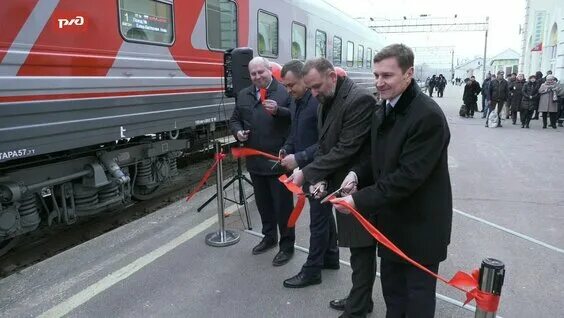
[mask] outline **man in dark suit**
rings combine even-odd
[[[358,86],[349,77],[337,77],[333,66],[326,58],[316,58],[306,62],[303,71],[305,83],[310,89],[313,96],[321,103],[318,111],[319,147],[312,162],[300,170],[296,170],[289,179],[298,185],[309,184],[310,193],[317,193],[316,197],[320,198],[337,189],[365,144],[369,133],[371,116],[376,104],[376,99],[366,90]],[[337,218],[338,238],[339,246],[350,247],[353,286],[347,298],[334,300],[329,303],[332,308],[345,311],[342,317],[364,317],[373,307],[371,296],[376,269],[375,256],[376,245],[374,240],[352,216],[338,214]]]
[[[249,147],[275,155],[284,144],[288,135],[291,122],[291,116],[289,108],[290,98],[283,86],[273,78],[268,60],[261,57],[256,57],[249,62],[249,71],[253,85],[240,91],[237,96],[235,109],[230,120],[230,128],[235,138]],[[277,226],[280,233],[279,251],[272,262],[274,266],[284,265],[292,258],[294,250],[295,233],[293,228],[288,228],[287,223],[293,207],[293,196],[277,178],[285,171],[278,165],[273,168],[273,163],[261,157],[247,157],[246,165],[252,180],[257,207],[262,220],[262,232],[265,236],[259,244],[252,249],[254,255],[263,253],[277,245],[278,241]],[[261,101],[261,90],[266,90],[266,99]]]
[[[281,70],[282,82],[293,99],[291,108],[292,114],[292,122],[290,135],[281,151],[282,154],[286,154],[280,162],[288,171],[292,171],[296,168],[303,168],[313,161],[314,154],[318,147],[317,142],[318,138],[317,127],[317,112],[319,103],[306,86],[303,79],[302,72],[304,64],[298,60],[292,60],[284,65]],[[299,288],[321,283],[321,268],[339,269],[339,253],[337,242],[335,221],[332,210],[332,206],[329,202],[322,204],[318,200],[309,197],[310,231],[309,253],[306,262],[298,274],[284,281],[284,286],[290,288]]]
[[[401,44],[394,44],[382,49],[374,58],[374,72],[377,88],[386,104],[375,112],[372,119],[370,157],[363,160],[346,177],[343,184],[352,195],[337,199],[336,207],[339,212],[349,213],[338,201],[346,201],[367,217],[376,217],[378,229],[410,257],[434,272],[438,273],[439,263],[447,258],[447,247],[450,241],[452,218],[452,198],[447,159],[447,149],[451,138],[446,119],[438,104],[421,92],[412,77],[414,57],[412,50]],[[435,299],[436,279],[408,263],[386,248],[381,246],[377,254],[381,257],[381,283],[387,310],[386,317],[434,317]],[[355,192],[353,187],[345,185],[355,180],[360,184],[372,184]]]
[[[509,97],[509,85],[507,81],[503,78],[504,72],[499,70],[496,77],[490,81],[489,93],[490,103],[488,115],[497,108],[498,120],[498,127],[502,127],[501,122],[501,112],[503,107],[505,103]],[[486,127],[488,127],[488,118],[486,118]]]

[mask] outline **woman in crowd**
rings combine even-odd
[[[553,129],[557,128],[556,124],[558,109],[557,98],[560,88],[557,84],[553,75],[548,75],[545,82],[540,86],[539,91],[540,98],[538,111],[542,112],[543,128],[547,128],[547,117],[550,116],[550,125]]]
[[[521,102],[523,97],[522,90],[525,83],[524,74],[519,74],[515,81],[511,82],[509,87],[510,93],[509,101],[510,109],[510,113],[512,120],[512,125],[516,125],[517,113],[520,109]],[[523,122],[522,118],[520,122]]]
[[[529,128],[530,121],[536,105],[536,100],[538,96],[538,88],[536,83],[536,76],[531,74],[527,83],[525,83],[522,89],[522,101],[520,107],[520,117],[522,125],[521,129],[522,128]]]

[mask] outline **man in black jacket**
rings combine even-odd
[[[322,198],[329,193],[338,189],[344,177],[357,159],[360,151],[366,143],[370,128],[371,115],[376,106],[376,100],[371,93],[357,85],[349,77],[337,77],[333,65],[326,58],[316,58],[306,62],[303,72],[306,85],[311,89],[312,94],[320,103],[318,114],[319,148],[314,157],[313,161],[302,169],[295,171],[289,179],[298,185],[310,184],[310,193],[317,193],[317,198]],[[337,214],[338,242],[340,247],[350,247],[351,253],[352,281],[353,285],[347,298],[334,300],[329,303],[332,308],[345,311],[342,317],[364,317],[368,311],[372,311],[372,288],[376,272],[375,251],[376,247],[375,241],[351,215]]]
[[[476,81],[474,76],[471,77],[466,83],[463,94],[463,101],[467,108],[467,117],[472,118],[474,117],[474,113],[477,109],[477,97],[480,93],[481,89],[479,83]]]
[[[498,121],[498,127],[502,127],[501,124],[501,116],[500,114],[506,101],[508,100],[509,96],[509,86],[507,81],[503,78],[504,72],[499,70],[496,78],[491,80],[489,90],[490,104],[488,114],[488,116],[491,111],[495,111],[497,107]],[[486,117],[486,127],[488,127],[488,120]]]
[[[294,99],[291,107],[292,115],[292,123],[290,135],[281,151],[281,163],[288,171],[292,171],[296,168],[303,168],[313,161],[314,154],[318,147],[317,142],[318,138],[317,127],[317,112],[319,103],[306,86],[303,79],[302,72],[304,64],[298,60],[292,60],[284,65],[281,71],[282,81],[288,92]],[[299,288],[321,283],[321,268],[339,269],[339,251],[337,247],[336,228],[331,204],[327,202],[322,205],[318,199],[309,198],[310,230],[310,236],[309,253],[306,262],[298,274],[284,281],[284,286],[290,288]]]
[[[290,98],[283,86],[273,78],[268,60],[261,57],[255,57],[249,63],[249,71],[253,85],[241,90],[237,96],[235,109],[230,120],[230,129],[237,140],[244,143],[249,147],[272,154],[278,154],[279,150],[284,144],[288,135],[291,122],[291,116],[289,108]],[[254,255],[263,253],[277,245],[278,241],[277,226],[280,233],[279,251],[272,262],[274,266],[284,265],[292,258],[294,250],[295,233],[293,228],[288,228],[287,223],[293,207],[293,196],[277,178],[285,171],[278,164],[273,170],[273,163],[261,157],[248,157],[246,163],[247,169],[250,174],[253,185],[256,203],[262,222],[262,232],[265,236],[261,242],[252,249]],[[261,101],[261,90],[266,90],[266,99]]]
[[[370,157],[364,159],[347,175],[342,184],[350,195],[336,200],[348,202],[367,218],[375,217],[379,230],[411,258],[437,274],[440,262],[446,259],[450,239],[452,219],[452,198],[447,159],[447,149],[451,138],[446,119],[440,107],[429,97],[422,93],[412,78],[414,57],[412,50],[402,44],[394,44],[382,49],[374,58],[374,72],[377,88],[386,103],[385,109],[380,108],[374,114],[372,119]],[[377,252],[381,259],[381,283],[387,310],[387,317],[416,317],[425,318],[434,316],[436,279],[408,263],[381,245]],[[357,191],[352,187],[346,185],[355,182],[369,185]],[[336,207],[340,212],[349,213],[338,201]]]

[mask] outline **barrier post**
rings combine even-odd
[[[224,209],[223,180],[222,166],[222,162],[220,159],[217,165],[216,181],[217,197],[218,218],[219,228],[218,232],[213,232],[206,235],[206,244],[217,247],[222,247],[231,245],[235,244],[239,242],[240,238],[239,234],[234,231],[228,230],[225,229]],[[218,140],[215,142],[216,154],[218,158],[222,151],[221,144]]]
[[[501,295],[501,289],[504,281],[505,269],[504,263],[496,259],[491,258],[487,258],[482,261],[480,270],[479,281],[479,290],[485,292],[493,294],[499,296]],[[475,318],[495,318],[497,312],[486,311],[476,307]]]

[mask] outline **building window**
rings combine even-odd
[[[292,22],[292,29],[291,42],[292,40],[291,49],[291,55],[292,59],[297,59],[305,62],[306,50],[306,29],[305,25],[296,22]]]
[[[327,36],[325,32],[318,30],[316,30],[315,43],[316,43],[315,48],[315,56],[318,57],[326,57],[326,50]]]
[[[225,50],[237,47],[237,8],[235,3],[230,0],[206,0],[206,23],[207,41],[209,49],[221,50]]]
[[[347,44],[347,50],[346,63],[348,67],[353,67],[354,65],[354,43],[350,41],[348,41]]]
[[[174,40],[173,23],[173,14],[172,1],[168,2],[149,0],[119,0],[119,13],[120,31],[122,35],[126,40],[134,42],[142,42],[168,45],[172,44]]]
[[[333,63],[336,67],[337,66],[341,65],[342,61],[342,40],[340,37],[334,36],[333,41]]]
[[[258,33],[257,42],[258,52],[260,56],[274,57],[278,57],[278,17],[270,13],[263,11],[258,11]]]
[[[371,48],[367,48],[366,55],[366,62],[365,64],[366,68],[370,69],[371,67],[372,60],[373,58],[372,54],[372,50]]]
[[[358,46],[357,55],[356,65],[358,68],[362,68],[363,67],[364,55],[364,46],[360,45]]]

